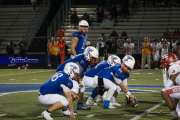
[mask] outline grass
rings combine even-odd
[[[162,102],[162,98],[161,97],[160,92],[154,93],[149,92],[147,93],[134,93],[138,99],[139,103],[138,107],[134,108],[125,106],[124,103],[124,96],[119,94],[118,100],[122,105],[122,107],[110,110],[106,110],[102,109],[102,105],[100,103],[98,106],[94,107],[89,111],[77,111],[78,115],[76,119],[81,120],[129,120],[137,115],[141,114],[146,110]],[[41,113],[45,108],[39,104],[37,98],[39,93],[35,92],[30,93],[19,93],[11,94],[3,96],[0,96],[0,116],[5,113],[5,116],[0,117],[0,120],[42,120],[40,116]],[[29,70],[25,71],[23,70],[14,70],[8,69],[2,70],[1,68],[0,73],[0,83],[42,83],[48,79],[55,71],[41,70],[43,69]],[[132,72],[132,75],[129,80],[129,84],[146,85],[162,85],[162,76],[160,70],[136,70]],[[140,120],[169,120],[173,118],[170,116],[168,108],[163,104],[158,108],[150,113],[143,116]],[[67,120],[70,118],[63,116],[61,112],[58,111],[52,114],[55,120]],[[158,88],[138,88],[136,89],[157,90],[161,90]]]

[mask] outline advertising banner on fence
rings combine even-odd
[[[37,65],[46,65],[46,62],[47,60],[45,55],[34,55],[20,56],[15,56],[1,55],[0,58],[0,65],[4,65],[17,64],[22,64]]]

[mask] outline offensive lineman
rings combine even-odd
[[[102,96],[104,92],[104,91],[103,87],[102,87],[97,75],[101,70],[106,68],[109,67],[113,66],[117,64],[121,64],[121,60],[118,56],[114,55],[110,55],[107,60],[108,61],[103,60],[105,61],[102,61],[95,66],[95,67],[91,69],[86,72],[83,78],[83,83],[84,81],[85,86],[89,87],[94,88],[90,97],[88,97],[86,104],[88,105],[92,105],[94,104],[94,100],[98,93],[99,94]]]

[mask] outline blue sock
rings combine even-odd
[[[103,107],[104,109],[108,109],[109,107],[110,101],[108,100],[104,100],[103,103]]]

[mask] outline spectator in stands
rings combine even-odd
[[[119,38],[119,35],[115,29],[111,32],[111,33],[109,37],[112,39],[112,38],[117,39]]]
[[[113,44],[112,39],[108,39],[105,44],[107,52],[107,56],[106,57],[110,55],[111,54],[115,54],[113,51],[114,47],[113,49]]]
[[[153,63],[152,61],[153,65],[152,63],[153,67],[154,68],[158,68],[159,67],[160,53],[161,46],[159,42],[157,42],[159,41],[155,39],[151,44],[152,51]]]
[[[86,20],[89,24],[90,26],[91,24],[91,19],[88,13],[84,13],[81,19],[84,20]]]
[[[58,38],[57,38],[59,50],[59,58],[60,62],[58,63],[63,64],[64,63],[65,57],[65,44],[64,35],[64,31],[65,30],[61,29],[58,34]]]
[[[132,55],[134,51],[134,43],[131,42],[131,38],[128,38],[124,44],[123,47],[124,47],[124,51],[125,55]]]
[[[71,15],[70,19],[72,27],[73,25],[75,29],[77,25],[78,25],[79,19],[79,18],[77,14],[77,11],[75,9]]]
[[[176,41],[177,40],[172,40],[172,44],[171,42],[172,46],[172,50],[170,51],[175,52],[176,50],[176,46],[178,42],[178,40]]]
[[[6,48],[6,51],[8,55],[14,55],[14,45],[12,41],[10,41],[10,44],[9,42]]]
[[[126,40],[128,37],[127,33],[126,33],[124,30],[121,34],[120,38],[124,41],[126,41]]]
[[[58,58],[59,52],[58,41],[54,40],[53,42],[52,40],[52,45],[50,49],[51,60],[52,68],[56,68],[59,62],[58,61],[59,56]]]
[[[165,32],[164,32],[162,37],[168,39],[171,37],[171,33],[168,28],[167,28]]]
[[[113,50],[112,53],[116,54],[117,50],[117,41],[119,37],[119,35],[115,29],[111,32],[111,33],[109,37],[112,41],[112,48],[115,48],[111,50]]]
[[[166,38],[162,38],[161,43],[161,57],[164,56],[164,55],[169,53],[169,50],[170,44],[167,40]]]
[[[100,37],[99,37],[97,41],[98,41],[96,45],[97,50],[98,48],[100,60],[104,60],[106,50],[105,52],[105,47],[104,36],[103,38],[104,34],[103,32]]]
[[[142,58],[141,63],[142,61],[141,66],[141,68],[144,69],[145,68],[149,68],[150,70],[151,66],[151,52],[150,39],[148,37],[144,37],[144,41],[142,45]]]
[[[104,8],[99,6],[96,8],[96,14],[97,22],[100,23],[103,21],[104,17]]]

